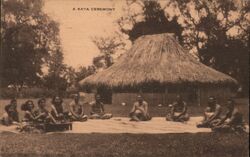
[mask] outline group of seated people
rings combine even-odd
[[[208,104],[204,112],[204,119],[196,126],[199,128],[205,127],[206,128],[213,128],[211,129],[215,131],[226,132],[235,131],[240,132],[245,130],[244,122],[242,113],[239,110],[236,106],[236,105],[235,101],[231,98],[230,97],[227,101],[226,108],[226,114],[224,115],[222,115],[222,109],[221,105],[219,105],[214,97],[209,97]]]
[[[222,106],[217,103],[216,98],[212,96],[208,98],[208,104],[204,112],[204,116],[203,120],[199,123],[197,124],[197,128],[210,128],[214,131],[226,132],[239,131],[244,131],[245,129],[244,123],[243,116],[238,109],[234,100],[231,98],[228,99],[226,105],[226,114],[222,116]],[[172,105],[170,105],[171,110],[169,114],[167,114],[166,120],[169,121],[184,122],[189,120],[189,116],[187,112],[187,106],[186,102],[182,100],[182,99],[178,94],[177,98],[177,102],[176,100]]]
[[[32,100],[27,101],[21,105],[21,109],[24,113],[24,117],[22,122],[31,123],[49,123],[53,124],[67,122],[78,121],[82,122],[88,119],[108,119],[112,118],[112,114],[106,112],[105,114],[104,105],[99,94],[95,94],[95,100],[87,104],[91,106],[90,116],[85,115],[84,110],[84,106],[87,102],[80,101],[80,96],[78,92],[69,104],[69,110],[65,112],[62,98],[58,96],[54,96],[51,102],[51,112],[46,104],[46,99],[42,98],[38,100],[38,109],[35,110],[35,106]],[[228,131],[239,130],[244,129],[243,117],[235,105],[235,101],[232,99],[228,99],[226,107],[227,108],[227,112],[225,116],[222,116],[222,108],[217,102],[215,97],[209,97],[207,106],[204,112],[204,119],[196,126],[199,128],[211,128],[215,131]],[[189,120],[189,117],[187,104],[180,95],[177,95],[176,100],[171,104],[169,106],[170,111],[167,113],[166,118],[167,121],[181,122],[185,122]],[[151,120],[148,109],[148,103],[143,99],[141,95],[137,95],[137,101],[133,105],[131,112],[128,114],[132,121],[147,121]],[[5,112],[1,120],[2,124],[9,125],[20,122],[17,110],[17,103],[16,99],[12,99],[9,104],[5,106]]]
[[[17,110],[17,103],[16,99],[12,99],[9,104],[5,106],[5,112],[1,119],[1,124],[9,126],[7,125],[15,124],[21,122],[32,123],[45,123],[54,124],[68,122],[78,121],[82,122],[88,119],[110,119],[112,116],[112,114],[106,113],[104,111],[104,106],[98,93],[95,97],[95,100],[89,103],[91,106],[91,112],[89,118],[84,112],[84,106],[85,104],[82,100],[81,102],[79,93],[75,94],[73,100],[69,104],[67,112],[65,109],[65,105],[62,98],[58,96],[54,96],[51,102],[50,111],[45,98],[39,99],[37,103],[38,105],[36,110],[33,100],[28,100],[23,104],[21,105],[21,109],[24,113],[23,119],[20,122],[19,117],[19,114]]]
[[[185,101],[183,101],[180,95],[177,95],[176,101],[169,105],[170,109],[170,111],[171,112],[167,113],[166,118],[167,121],[171,121],[182,122],[187,121],[189,120],[189,116],[187,112],[187,105]],[[130,113],[131,121],[146,121],[151,120],[151,117],[149,116],[148,107],[148,103],[143,99],[141,95],[137,95],[137,100],[133,105],[132,109]]]
[[[244,131],[245,129],[243,117],[242,112],[241,114],[236,106],[236,105],[235,101],[231,98],[230,97],[227,101],[226,108],[227,110],[225,115],[223,117],[222,113],[222,109],[221,105],[218,104],[215,97],[209,97],[207,107],[205,108],[203,120],[199,123],[197,124],[197,128],[210,128],[214,131],[228,132],[233,131]],[[167,113],[166,118],[167,121],[180,122],[184,122],[188,121],[190,117],[188,113],[187,103],[184,101],[180,95],[177,95],[176,100],[171,104],[169,106],[170,111]],[[131,112],[130,113],[131,120],[136,121],[147,121],[151,119],[149,115],[148,108],[148,103],[142,99],[143,98],[139,95],[137,100],[134,104]]]

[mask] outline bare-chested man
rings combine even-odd
[[[137,97],[137,101],[135,102],[131,111],[129,115],[131,117],[131,121],[146,121],[151,120],[151,117],[149,116],[148,109],[148,103],[145,101],[143,99],[141,95],[138,95]]]
[[[226,115],[222,118],[220,122],[216,123],[218,124],[213,128],[213,131],[230,132],[243,132],[245,129],[244,125],[243,116],[240,112],[238,108],[234,105],[236,105],[234,100],[232,99],[228,99],[227,102],[227,111]]]
[[[102,103],[101,98],[99,94],[96,94],[95,97],[95,101],[90,102],[91,110],[90,120],[91,119],[108,119],[112,118],[113,115],[110,113],[105,113],[103,101]]]
[[[51,106],[51,114],[55,120],[57,120],[59,122],[64,122],[68,121],[68,115],[69,113],[65,111],[63,100],[60,96],[56,95],[57,96],[54,96],[51,102],[52,103]]]
[[[204,114],[204,118],[203,121],[198,124],[197,125],[198,128],[211,128],[215,126],[218,122],[219,120],[220,122],[220,115],[222,111],[222,109],[220,105],[218,104],[217,103],[215,98],[213,97],[209,97],[208,104],[208,105],[205,110]]]
[[[46,99],[44,98],[42,98],[38,100],[38,109],[35,111],[34,112],[36,122],[41,123],[45,123],[43,124],[50,123],[54,124],[58,123],[56,121],[48,110],[47,108]]]
[[[170,113],[166,116],[166,120],[169,121],[182,122],[187,121],[189,120],[189,116],[187,112],[187,105],[185,101],[183,101],[182,97],[179,95],[177,95],[176,101],[171,105],[171,109]]]
[[[84,104],[81,100],[80,102],[80,94],[78,93],[74,95],[74,99],[69,105],[70,112],[69,115],[71,121],[82,121],[80,122],[86,121],[88,117],[86,117],[88,116],[84,114]]]

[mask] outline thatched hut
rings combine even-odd
[[[131,49],[124,54],[110,67],[102,71],[92,75],[79,82],[81,86],[95,87],[108,98],[108,94],[112,104],[120,104],[121,102],[130,103],[134,101],[139,90],[147,101],[152,104],[166,104],[172,101],[178,92],[188,101],[192,101],[198,104],[202,104],[206,101],[208,96],[211,95],[216,96],[220,101],[231,95],[231,86],[237,84],[237,81],[231,77],[215,70],[201,63],[189,53],[180,46],[173,35],[169,34],[158,34],[154,35],[145,35],[137,39]]]

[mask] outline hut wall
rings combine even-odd
[[[179,93],[143,93],[142,95],[145,100],[151,105],[155,105],[162,104],[164,105],[172,103],[176,98],[176,95]],[[127,104],[133,104],[136,100],[138,93],[113,93],[112,98],[112,104],[115,105],[119,105],[123,102],[125,102]],[[188,100],[188,93],[180,93],[185,101]]]
[[[90,102],[94,100],[95,96],[95,94],[93,93],[84,93],[84,100],[82,101],[89,102]],[[80,99],[82,99],[81,93],[80,95]]]
[[[233,95],[233,94],[230,89],[231,88],[223,87],[200,87],[200,90],[196,91],[199,92],[196,97],[193,101],[190,97],[190,93],[186,92],[181,92],[161,93],[142,93],[143,98],[151,105],[155,105],[162,104],[164,105],[172,103],[176,99],[176,95],[179,94],[182,96],[185,101],[192,105],[199,105],[204,106],[208,103],[207,102],[209,96],[213,96],[217,98],[218,102],[219,103],[224,104],[227,98]],[[112,104],[115,105],[120,105],[123,101],[127,104],[133,104],[136,100],[138,93],[113,93],[112,96]]]
[[[201,106],[205,106],[207,104],[208,98],[209,96],[213,96],[217,98],[217,102],[221,104],[223,104],[227,101],[225,100],[231,96],[233,96],[233,94],[230,88],[228,87],[215,87],[211,86],[213,87],[201,87],[200,92],[200,104]]]
[[[112,98],[112,104],[114,105],[118,105],[122,103],[123,102],[125,102],[127,104],[132,104],[136,101],[138,93],[113,93]],[[164,94],[156,93],[143,93],[142,95],[143,97],[149,104],[156,105],[163,102],[164,100]]]

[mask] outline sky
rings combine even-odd
[[[124,1],[116,1],[115,4],[113,0],[45,0],[44,10],[51,18],[60,23],[60,35],[64,56],[64,62],[67,64],[76,68],[80,66],[86,66],[92,64],[92,59],[99,54],[99,51],[90,38],[101,36],[107,36],[111,35],[119,28],[114,24],[115,20],[123,14],[122,9]],[[111,11],[95,11],[90,9],[92,8],[115,8]],[[78,10],[79,7],[82,10]]]

